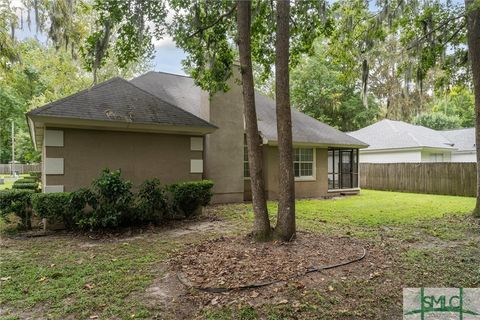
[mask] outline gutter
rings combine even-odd
[[[421,147],[413,147],[393,148],[372,149],[368,149],[362,150],[362,153],[380,153],[387,152],[408,151],[413,151],[432,150],[438,150],[451,151],[455,151],[458,149],[451,147],[443,147],[445,148],[439,147],[433,147],[423,146]]]
[[[295,146],[302,147],[302,146],[309,147],[313,147],[326,148],[330,147],[337,148],[350,148],[361,149],[368,148],[368,145],[345,144],[343,144],[323,143],[305,142],[297,141],[293,141],[293,145]],[[278,141],[276,140],[269,140],[265,138],[263,138],[263,144],[265,144],[271,146],[278,146]]]

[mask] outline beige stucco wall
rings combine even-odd
[[[215,181],[213,202],[218,203],[239,202],[243,201],[244,196],[243,167],[243,151],[244,133],[243,102],[242,89],[238,82],[238,71],[228,82],[230,90],[225,93],[218,93],[211,97],[209,101],[202,101],[202,106],[208,109],[208,121],[218,127],[216,131],[206,136],[205,151],[205,177]]]
[[[313,198],[329,196],[328,190],[327,167],[328,150],[326,149],[316,148],[316,179],[311,181],[295,181],[295,192],[296,198]],[[279,169],[278,148],[274,146],[263,146],[264,168],[264,172],[267,196],[269,200],[276,200],[278,197],[278,179]],[[250,180],[244,179],[245,199],[249,200],[251,196]]]
[[[64,175],[46,175],[46,185],[63,185],[65,191],[72,191],[84,186],[89,186],[94,178],[98,177],[103,168],[122,169],[122,176],[133,182],[134,186],[138,186],[146,179],[159,178],[164,185],[180,181],[199,180],[203,178],[201,173],[190,174],[190,159],[202,159],[203,151],[190,151],[190,136],[166,134],[72,129],[64,129],[64,147],[44,147],[45,157],[50,158],[64,158]]]

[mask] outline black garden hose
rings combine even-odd
[[[177,279],[186,287],[195,289],[200,291],[212,293],[220,293],[232,291],[237,291],[258,288],[268,286],[277,283],[292,280],[306,275],[311,273],[318,272],[348,265],[353,263],[358,262],[364,259],[366,255],[366,249],[362,246],[363,252],[361,256],[352,260],[331,265],[322,266],[318,267],[313,266],[308,268],[307,271],[301,274],[297,274],[281,280],[279,279],[261,283],[255,283],[241,286],[233,287],[204,287],[193,285],[189,283],[182,277],[180,273],[177,273]]]

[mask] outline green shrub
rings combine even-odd
[[[209,180],[203,180],[201,181],[185,182],[172,185],[168,188],[172,195],[172,207],[175,212],[183,213],[187,217],[194,215],[200,207],[208,205],[213,194],[212,190],[214,183]]]
[[[135,209],[129,222],[133,224],[147,224],[149,223],[158,224],[165,218],[167,211],[167,202],[165,190],[161,185],[159,179],[155,178],[153,179],[144,181],[135,197]]]
[[[30,177],[24,177],[26,178],[22,178],[15,181],[14,183],[36,183],[38,179]]]
[[[21,220],[21,227],[28,229],[31,228],[31,218],[32,214],[31,205],[31,196],[33,192],[32,190],[7,190],[5,191],[0,191],[0,214],[4,219],[8,214],[12,213],[16,214]]]
[[[41,178],[41,172],[29,172],[29,176],[36,179],[38,182]]]
[[[40,218],[44,218],[51,222],[62,222],[67,229],[75,228],[77,215],[83,210],[84,206],[80,206],[78,202],[72,201],[74,193],[64,192],[60,192],[56,193],[38,193],[31,196],[32,207],[34,211]]]
[[[83,213],[76,223],[82,228],[93,230],[103,228],[115,228],[121,225],[129,214],[131,209],[132,195],[131,189],[132,183],[123,179],[120,170],[111,171],[108,169],[104,169],[100,177],[92,182],[91,194],[88,195],[87,203],[92,207],[92,211]]]
[[[39,184],[36,182],[19,182],[17,181],[13,183],[12,188],[13,189],[26,189],[30,190],[37,191],[39,187]]]
[[[87,188],[81,188],[76,191],[72,192],[71,193],[70,205],[73,210],[78,213],[80,213],[87,205],[87,204],[91,206],[92,208],[97,206],[96,205],[96,200],[95,196],[91,190]]]

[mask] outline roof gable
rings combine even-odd
[[[441,134],[440,132],[426,127],[409,124],[405,122],[385,119],[366,127],[348,134],[370,145],[367,150],[406,148],[418,148],[422,147],[437,148],[455,149],[454,143]]]
[[[195,85],[193,79],[189,77],[159,72],[149,72],[131,80],[131,82],[160,98],[165,100],[202,118],[206,119],[206,115],[201,114],[201,103],[202,95],[208,96],[208,94]],[[294,143],[319,144],[337,146],[351,146],[366,147],[366,144],[328,125],[306,115],[292,108],[292,131]],[[255,96],[259,130],[261,135],[266,139],[270,141],[277,141],[276,116],[275,100],[256,92]]]
[[[454,143],[454,147],[459,151],[476,151],[475,134],[475,128],[462,128],[464,129],[447,130],[439,131],[442,135],[450,141]]]
[[[33,110],[27,113],[28,116],[36,116],[91,120],[145,124],[153,124],[179,126],[190,126],[212,128],[216,127],[200,118],[157,97],[127,81],[121,78],[116,77],[87,89],[62,99],[55,101],[44,106]]]
[[[321,144],[335,146],[354,146],[365,147],[368,145],[340,131],[303,113],[292,108],[292,134],[294,143],[317,144]],[[266,96],[256,92],[255,96],[259,130],[262,136],[268,140],[274,141],[278,141],[276,118],[276,108],[275,101]]]

